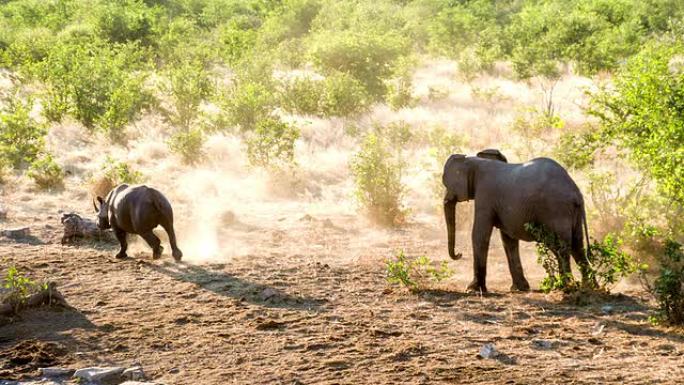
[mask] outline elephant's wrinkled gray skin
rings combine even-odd
[[[474,220],[472,235],[474,278],[467,290],[486,292],[486,266],[489,243],[493,227],[499,228],[513,281],[512,290],[529,291],[529,285],[524,276],[519,254],[519,240],[532,241],[532,237],[525,229],[526,222],[542,225],[559,236],[560,240],[571,246],[569,252],[557,253],[561,273],[571,273],[569,254],[571,253],[580,268],[584,281],[589,279],[588,272],[589,263],[583,245],[583,228],[588,241],[583,197],[577,186],[563,167],[550,158],[537,158],[521,164],[508,164],[506,158],[497,150],[480,151],[474,158],[458,154],[451,155],[444,166],[443,183],[447,189],[444,201],[445,220],[447,225],[449,254],[452,259],[458,259],[461,255],[455,253],[455,203],[471,200],[475,201]]]
[[[116,256],[118,258],[126,258],[127,244],[126,233],[139,234],[152,247],[154,259],[160,258],[163,251],[160,240],[151,230],[160,225],[166,230],[172,250],[172,255],[176,261],[180,261],[183,254],[177,246],[175,233],[173,225],[173,211],[170,203],[158,190],[142,185],[132,186],[121,184],[112,189],[105,199],[98,197],[99,207],[95,206],[96,211],[98,211],[98,227],[103,230],[111,227],[122,248]]]

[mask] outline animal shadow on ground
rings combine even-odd
[[[39,245],[43,245],[46,243],[39,238],[33,235],[29,234],[30,235],[25,235],[18,237],[10,237],[0,236],[0,243],[18,243],[30,245],[34,246]]]
[[[648,320],[648,314],[651,308],[641,300],[632,296],[620,293],[615,295],[599,294],[588,299],[589,303],[585,305],[578,305],[564,301],[556,302],[538,298],[523,298],[524,302],[528,305],[546,309],[535,316],[553,318],[560,316],[565,317],[573,316],[579,319],[601,322],[607,327],[611,327],[633,335],[645,336],[666,339],[671,341],[684,342],[684,335],[670,332],[651,326]]]
[[[78,347],[83,350],[85,345],[91,345],[93,349],[97,348],[98,341],[77,341],[66,331],[78,329],[89,330],[95,330],[99,329],[82,313],[72,308],[62,308],[42,307],[44,308],[29,309],[21,312],[7,323],[0,323],[0,379],[6,379],[19,380],[24,378],[35,377],[39,375],[39,368],[67,364],[71,359],[68,347]]]
[[[171,263],[157,264],[146,261],[138,261],[142,264],[157,272],[168,276],[176,280],[193,283],[204,289],[219,295],[269,308],[285,308],[295,310],[321,310],[321,306],[327,301],[321,299],[313,298],[288,294],[272,286],[249,281],[232,274],[214,269],[209,266],[201,266],[184,263]],[[224,265],[216,265],[218,269]]]

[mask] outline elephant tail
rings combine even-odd
[[[591,247],[587,223],[585,206],[582,203],[581,208],[582,223],[584,230],[584,235],[586,239],[586,250],[587,260],[591,266]]]

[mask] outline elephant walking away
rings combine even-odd
[[[571,253],[580,269],[583,283],[589,280],[590,265],[583,243],[583,235],[589,244],[583,197],[579,189],[565,169],[550,158],[536,158],[522,164],[509,164],[504,156],[498,150],[487,149],[473,157],[460,154],[451,155],[444,165],[443,183],[447,191],[444,200],[444,210],[448,236],[448,249],[451,259],[459,259],[462,255],[455,252],[455,203],[474,200],[474,219],[472,235],[474,277],[467,290],[486,292],[486,266],[490,238],[494,227],[499,228],[513,282],[511,290],[528,291],[529,284],[524,275],[519,254],[519,241],[533,241],[532,237],[525,228],[526,222],[541,225],[558,236],[559,240],[570,247],[560,250],[553,250],[557,257],[561,274],[571,274],[570,259]]]

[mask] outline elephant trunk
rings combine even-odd
[[[461,253],[457,254],[455,252],[455,217],[456,200],[444,200],[444,211],[447,228],[448,236],[448,246],[449,256],[454,260],[460,259],[462,257]]]

